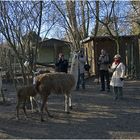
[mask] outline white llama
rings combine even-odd
[[[78,77],[78,60],[79,62],[78,57],[78,53],[74,52],[73,55],[70,69],[70,74],[72,74],[74,76],[75,80],[75,84],[73,88],[73,90],[75,90],[77,85]],[[72,98],[70,93],[69,98],[69,106],[71,110],[72,108],[72,102],[71,99],[72,101],[71,97]]]
[[[74,89],[76,89],[76,87],[78,79],[78,62],[79,64],[78,60],[79,62],[78,57],[78,53],[74,52],[73,54],[71,66],[70,70],[70,74],[72,74],[74,76],[75,80],[75,84]]]

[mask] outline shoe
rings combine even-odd
[[[83,90],[85,90],[85,87],[82,87]]]
[[[110,89],[107,89],[107,92],[110,92]]]
[[[123,98],[122,96],[118,99],[123,100],[124,100],[124,96]]]
[[[76,91],[79,91],[79,88],[76,88]]]
[[[118,99],[117,95],[114,99],[116,101]]]
[[[103,89],[99,90],[102,91],[106,91]]]
[[[68,107],[72,110],[74,108],[71,106]]]

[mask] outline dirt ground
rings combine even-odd
[[[40,122],[39,114],[35,112],[33,114],[29,109],[27,113],[28,113],[29,119],[27,120],[24,119],[22,111],[21,110],[20,117],[21,118],[18,122],[16,119],[15,112],[16,101],[15,97],[16,97],[14,89],[12,85],[4,85],[8,89],[5,93],[6,98],[7,102],[4,104],[0,103],[0,138],[2,139],[6,138],[21,139],[140,139],[140,81],[126,81],[124,88],[124,100],[116,101],[113,100],[113,93],[101,92],[99,91],[100,87],[97,83],[93,82],[93,78],[86,81],[86,91],[81,90],[72,92],[73,101],[73,109],[69,115],[64,112],[64,97],[59,95],[50,95],[48,102],[48,106],[49,110],[54,116],[54,118],[49,118],[45,115],[46,122]]]

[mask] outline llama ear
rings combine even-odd
[[[77,56],[77,55],[75,55],[74,57],[76,60]]]
[[[25,61],[24,64],[25,67],[28,67],[29,66],[29,62],[27,61]]]

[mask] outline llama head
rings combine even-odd
[[[77,60],[78,60],[78,53],[74,52],[73,55],[72,59],[74,60],[72,61]]]
[[[72,60],[71,67],[78,67],[78,60],[79,62],[78,57],[78,53],[74,52],[73,53]]]
[[[25,61],[24,64],[25,67],[29,67],[29,61]]]

